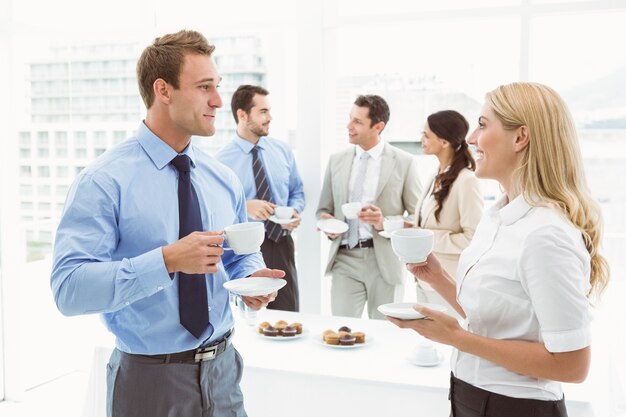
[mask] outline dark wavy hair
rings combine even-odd
[[[436,190],[433,194],[437,203],[437,207],[435,211],[435,219],[438,221],[444,202],[448,195],[451,187],[463,168],[468,168],[474,172],[476,164],[465,140],[469,129],[469,124],[463,115],[453,110],[444,110],[431,114],[427,119],[428,125],[431,131],[440,138],[448,141],[454,151],[453,160],[448,170],[438,175],[435,179]]]

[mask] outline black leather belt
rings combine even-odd
[[[373,241],[373,239],[368,239],[366,240],[360,240],[357,244],[353,249],[362,248],[370,248],[374,246]],[[348,244],[344,244],[339,246],[339,249],[351,249]]]
[[[141,355],[156,359],[161,359],[165,363],[197,363],[215,359],[217,356],[225,351],[234,333],[234,329],[231,329],[221,338],[207,346],[186,351],[168,354],[148,355]]]

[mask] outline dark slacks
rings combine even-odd
[[[295,246],[291,235],[281,236],[278,242],[275,242],[266,237],[261,247],[261,251],[265,262],[268,268],[284,270],[286,274],[284,278],[287,282],[286,286],[278,291],[277,298],[266,307],[269,309],[292,311],[299,311],[299,294],[297,272],[295,262]]]
[[[567,417],[567,413],[564,398],[558,401],[552,401],[516,398],[490,392],[474,386],[451,375],[449,398],[451,402],[451,410],[450,417]]]

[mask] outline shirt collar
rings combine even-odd
[[[376,160],[380,158],[382,154],[384,149],[385,143],[383,140],[380,140],[379,143],[367,151],[363,150],[364,149],[360,146],[356,145],[356,155],[357,159],[359,159],[363,153],[367,152],[373,160]]]
[[[256,146],[262,150],[265,149],[267,142],[266,137],[261,137],[256,145],[251,143],[248,141],[242,138],[236,133],[233,137],[233,142],[245,153],[250,153],[255,146]]]
[[[169,164],[178,153],[154,133],[142,122],[138,128],[136,136],[137,140],[157,168],[160,170]],[[195,167],[195,153],[190,141],[190,145],[188,145],[182,153],[187,155],[190,157],[192,166]]]
[[[508,202],[508,197],[505,193],[502,198],[489,209],[489,213],[492,218],[500,220],[504,225],[510,225],[521,219],[533,207],[525,200],[523,193],[516,197],[513,201]]]

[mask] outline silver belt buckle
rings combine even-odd
[[[214,347],[210,347],[197,349],[195,354],[194,359],[197,362],[212,360],[216,357],[216,353],[218,348],[218,346],[212,346]]]

